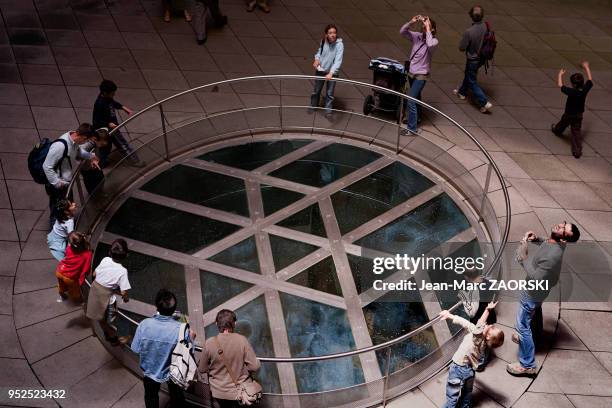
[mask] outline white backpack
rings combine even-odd
[[[197,365],[193,355],[193,342],[185,342],[185,337],[189,335],[189,324],[184,323],[180,326],[178,339],[177,343],[172,353],[169,371],[171,381],[182,388],[187,389],[196,378]]]

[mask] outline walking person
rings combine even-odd
[[[193,0],[193,8],[194,19],[193,26],[196,33],[196,42],[200,45],[204,45],[207,40],[207,24],[206,19],[208,10],[214,22],[214,26],[220,28],[227,24],[228,18],[221,13],[219,6],[219,0]]]
[[[95,136],[91,124],[84,123],[79,126],[77,130],[66,132],[55,141],[51,143],[42,167],[47,181],[45,185],[45,190],[49,198],[50,217],[49,220],[49,230],[51,230],[55,222],[55,210],[59,201],[66,198],[67,190],[72,178],[73,165],[76,165],[76,160],[89,160],[92,167],[99,169],[99,160],[95,154],[88,152],[81,146]]]
[[[474,6],[470,9],[469,14],[472,20],[472,25],[464,33],[459,45],[459,50],[466,53],[466,63],[463,82],[459,88],[452,91],[460,99],[465,100],[469,89],[476,100],[481,112],[485,113],[489,112],[493,106],[488,100],[484,92],[477,82],[478,69],[483,65],[480,52],[487,29],[487,25],[483,22],[484,10],[481,6]]]
[[[158,313],[154,316],[141,321],[136,331],[130,347],[140,358],[140,367],[143,372],[145,408],[159,408],[159,391],[162,383],[167,383],[170,398],[170,408],[184,408],[185,400],[182,388],[170,380],[170,366],[172,354],[180,335],[181,323],[173,318],[177,305],[176,295],[165,289],[160,289],[155,298],[155,303]],[[193,342],[197,334],[192,330],[186,331],[183,335],[186,342]]]
[[[52,229],[47,236],[47,241],[48,247],[52,255],[56,260],[61,261],[65,255],[69,235],[74,229],[74,219],[78,206],[70,200],[63,199],[58,201],[55,209],[54,210],[55,221]]]
[[[100,93],[94,104],[93,115],[93,124],[94,128],[107,128],[111,131],[118,126],[119,122],[116,111],[121,109],[130,116],[134,111],[113,99],[118,88],[114,82],[109,80],[103,80],[99,86]],[[128,163],[135,167],[144,167],[146,164],[140,161],[134,149],[120,132],[116,131],[111,136],[111,143],[98,149],[101,167],[105,167],[113,144],[119,149],[124,156],[128,156]]]
[[[563,85],[563,76],[566,72],[565,69],[561,69],[558,74],[557,81],[557,85],[561,88],[561,92],[567,95],[567,99],[564,112],[559,122],[551,126],[552,133],[562,138],[562,134],[568,126],[571,128],[571,145],[572,153],[575,158],[580,158],[582,154],[582,139],[581,128],[586,98],[593,85],[589,62],[585,60],[581,65],[585,71],[588,79],[585,84],[584,77],[581,73],[575,73],[570,76],[571,88]]]
[[[219,332],[217,336],[207,339],[198,367],[200,378],[207,375],[212,393],[213,401],[212,408],[236,408],[240,406],[237,400],[239,393],[239,386],[247,383],[253,383],[251,376],[261,367],[253,349],[245,337],[234,332],[236,323],[236,315],[232,310],[223,309],[216,315],[216,324]]]
[[[67,299],[78,302],[82,301],[81,293],[80,289],[84,282],[86,275],[90,273],[93,252],[90,249],[90,245],[85,235],[76,231],[72,231],[68,237],[68,243],[65,256],[59,263],[55,273],[58,283],[58,287],[59,297],[57,301],[61,302]]]
[[[475,371],[479,366],[484,354],[488,352],[488,349],[500,347],[504,341],[504,333],[498,326],[486,324],[490,311],[496,307],[497,302],[490,302],[484,312],[475,325],[461,317],[452,314],[447,310],[440,311],[440,317],[444,320],[450,319],[452,323],[457,324],[468,330],[458,349],[453,356],[449,371],[446,387],[446,402],[443,408],[452,408],[459,407],[466,408],[471,407],[471,398],[475,376]]]
[[[577,242],[580,236],[580,232],[577,225],[565,222],[552,226],[550,236],[544,241],[540,240],[533,231],[528,231],[521,241],[516,253],[516,259],[525,271],[527,280],[547,281],[547,290],[535,290],[523,291],[520,295],[519,306],[516,317],[516,332],[512,336],[512,340],[519,345],[519,361],[507,365],[506,369],[509,374],[516,376],[537,376],[537,366],[535,358],[535,346],[534,337],[540,337],[543,330],[543,326],[541,306],[552,288],[557,284],[560,276],[563,254],[568,242]],[[529,257],[528,246],[530,242],[539,244],[538,249]]]
[[[99,322],[103,330],[105,336],[105,340],[110,342],[113,346],[117,346],[125,342],[127,338],[118,338],[116,329],[111,324],[115,317],[117,306],[117,300],[114,293],[118,292],[125,303],[129,301],[128,291],[131,287],[128,278],[128,274],[127,270],[120,262],[125,260],[128,255],[128,246],[124,239],[118,239],[112,242],[108,256],[103,259],[94,271],[94,279],[89,292],[86,314],[88,319]]]
[[[401,27],[400,34],[408,39],[412,42],[412,46],[409,58],[406,63],[408,67],[408,77],[410,88],[407,93],[408,96],[420,100],[422,91],[430,75],[431,61],[433,48],[438,45],[438,40],[435,36],[436,27],[435,22],[427,16],[416,15],[408,22]],[[408,105],[407,130],[413,134],[420,133],[420,129],[417,129],[417,123],[420,122],[420,105],[413,101],[409,100]],[[422,28],[418,31],[411,30],[417,22],[422,22]]]
[[[325,111],[327,115],[331,115],[334,96],[335,82],[332,78],[337,78],[342,64],[344,49],[343,40],[337,37],[337,27],[332,24],[325,26],[324,35],[317,52],[314,57],[313,67],[314,67],[316,76],[324,77],[324,80],[315,80],[314,90],[311,96],[311,107],[318,107],[319,105],[321,91],[326,82]]]

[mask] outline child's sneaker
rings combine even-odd
[[[453,94],[457,96],[460,100],[465,100],[466,98],[466,96],[460,93],[458,89],[454,89],[453,92]]]
[[[57,300],[56,301],[57,303],[61,303],[67,300],[68,298],[68,296],[64,293],[60,294]]]

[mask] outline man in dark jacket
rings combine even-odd
[[[487,28],[483,21],[484,11],[481,6],[473,6],[469,12],[472,22],[472,26],[465,31],[459,45],[459,50],[466,53],[466,64],[464,78],[462,84],[458,89],[454,89],[453,92],[459,99],[465,99],[468,90],[471,90],[473,95],[477,102],[481,112],[485,113],[489,112],[493,105],[488,101],[484,92],[477,83],[477,78],[478,70],[482,64],[480,57],[480,51]]]
[[[117,127],[119,122],[116,111],[118,109],[122,110],[130,115],[134,112],[113,99],[118,86],[113,81],[107,80],[103,80],[99,87],[100,93],[94,104],[93,115],[93,125],[95,129],[104,128],[111,130]],[[119,131],[115,131],[111,136],[111,142],[121,151],[124,156],[128,156],[128,163],[136,167],[144,167],[144,163],[140,161],[133,148]],[[106,146],[99,148],[99,157],[101,167],[105,166],[112,148],[111,143]]]

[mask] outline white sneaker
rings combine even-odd
[[[466,96],[462,94],[459,93],[458,89],[454,89],[453,92],[453,94],[457,96],[460,100],[465,100],[466,98]]]
[[[480,112],[483,113],[485,113],[490,112],[490,111],[493,106],[490,102],[487,102],[484,106],[480,108]]]

